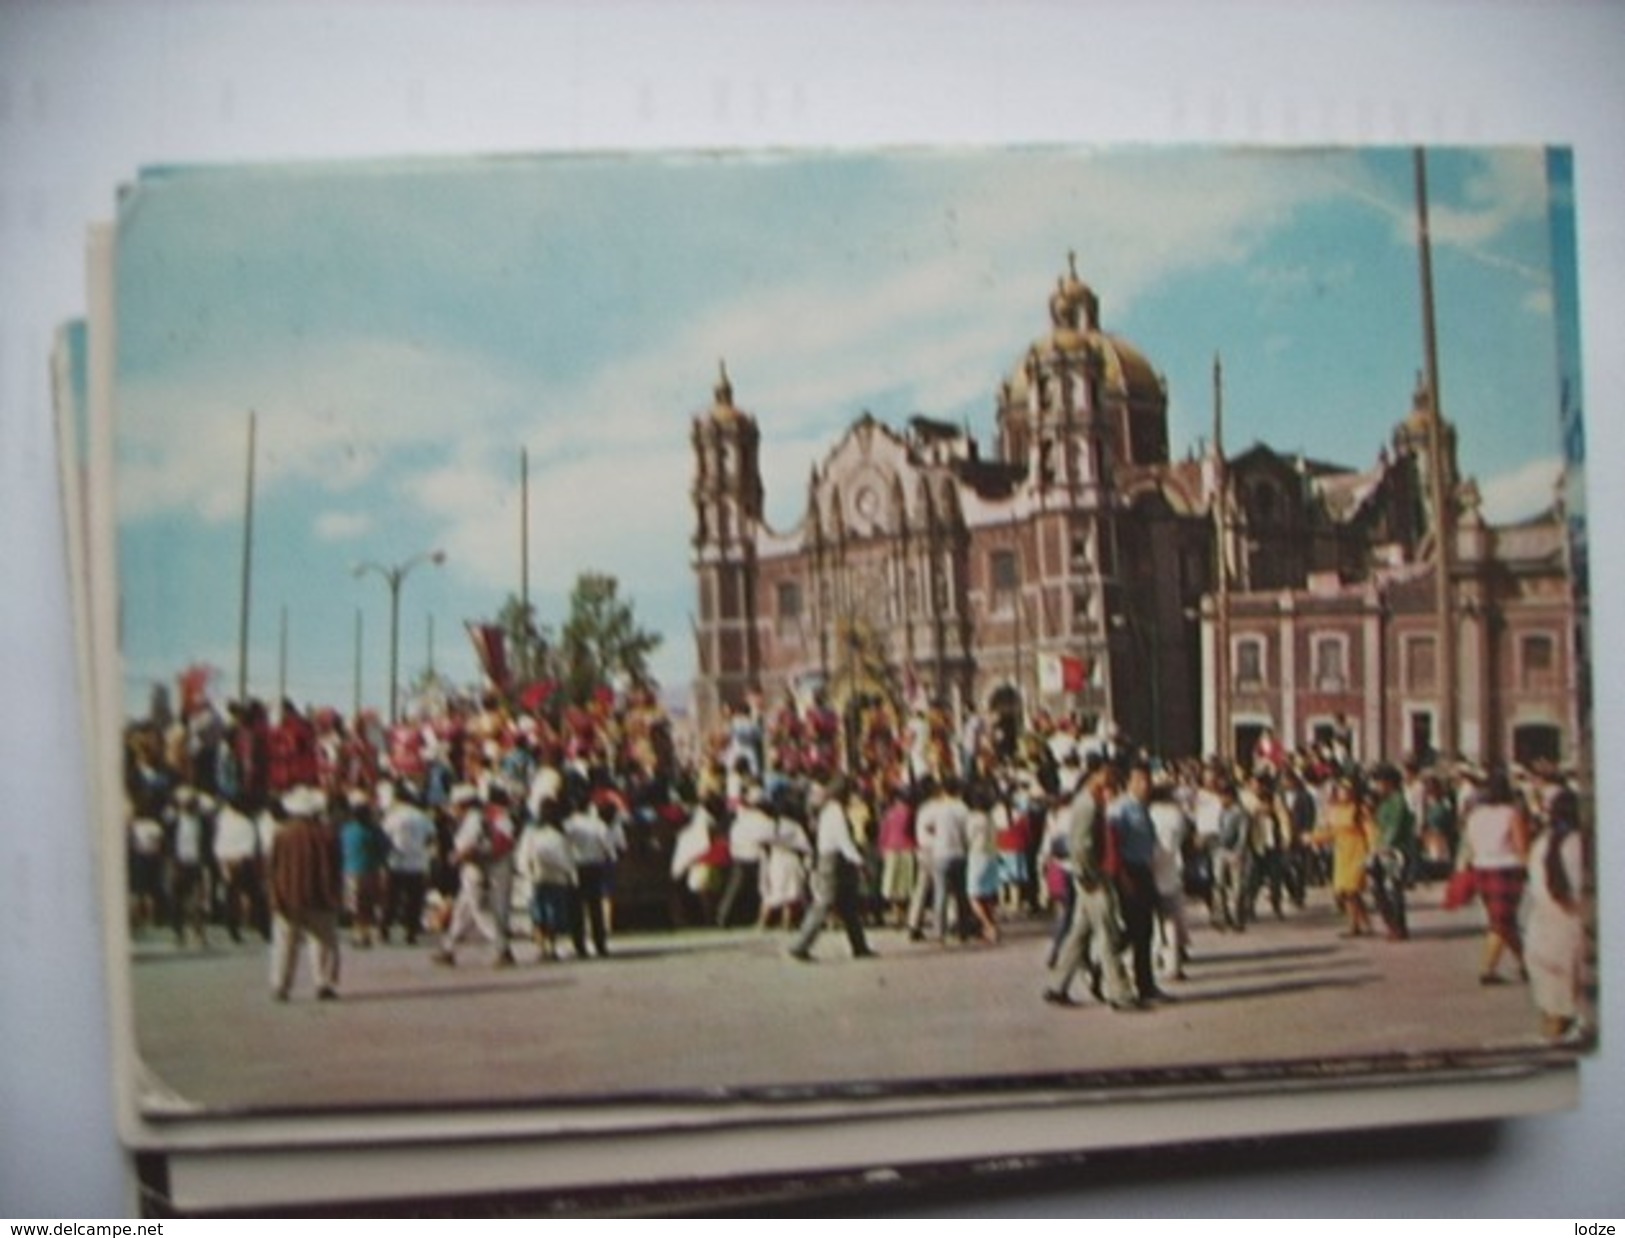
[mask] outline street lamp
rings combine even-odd
[[[444,563],[446,558],[443,550],[423,552],[389,568],[371,561],[354,565],[352,575],[358,579],[370,572],[381,576],[386,582],[390,591],[391,623],[390,634],[390,701],[389,710],[390,726],[394,726],[398,720],[399,599],[402,583],[413,568],[425,562],[438,566]]]

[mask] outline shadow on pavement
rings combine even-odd
[[[571,987],[576,982],[570,977],[555,973],[522,980],[497,981],[493,980],[469,984],[434,984],[373,988],[360,991],[342,991],[339,1005],[357,1005],[375,1002],[388,1002],[424,999],[453,1000],[459,997],[503,993],[551,991],[563,987]]]
[[[1459,924],[1419,927],[1412,925],[1408,933],[1412,939],[1423,940],[1442,940],[1475,938],[1482,937],[1486,931],[1484,925]]]
[[[1336,954],[1340,948],[1335,942],[1323,945],[1284,946],[1255,950],[1220,951],[1214,952],[1202,951],[1193,955],[1192,963],[1204,963],[1252,962],[1291,958],[1298,959],[1321,958]]]
[[[184,949],[146,943],[136,945],[130,952],[131,965],[147,966],[152,964],[221,962],[234,960],[245,953],[263,953],[269,949],[268,943],[256,942],[232,943],[228,941],[200,948],[193,946]]]
[[[1221,973],[1209,977],[1203,967],[1209,960],[1195,957],[1187,965],[1191,971],[1190,979],[1194,983],[1209,979],[1220,980],[1227,982],[1252,977],[1298,974],[1313,970],[1361,968],[1368,968],[1374,966],[1367,960],[1352,955],[1311,962],[1307,961],[1271,963],[1267,962],[1260,966],[1252,966],[1227,968]]]
[[[1168,1006],[1180,1006],[1251,1000],[1262,998],[1279,997],[1321,989],[1347,989],[1361,987],[1376,981],[1378,977],[1374,972],[1358,976],[1308,979],[1260,985],[1231,986],[1217,991],[1194,993],[1182,990],[1169,994]]]

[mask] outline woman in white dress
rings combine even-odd
[[[764,929],[773,927],[776,919],[784,930],[793,930],[808,894],[808,866],[813,850],[811,840],[799,820],[788,794],[774,796],[775,829],[765,848],[762,875],[762,909],[757,926]]]
[[[1541,1015],[1542,1034],[1550,1040],[1561,1039],[1576,1026],[1584,947],[1584,929],[1580,908],[1583,872],[1583,856],[1576,795],[1566,788],[1555,797],[1548,811],[1549,825],[1531,847],[1528,866],[1529,912],[1525,935],[1525,958],[1529,972],[1532,998]]]

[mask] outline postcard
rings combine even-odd
[[[330,1146],[406,1148],[512,1136],[559,1154],[548,1173],[571,1186],[626,1179],[620,1165],[578,1160],[588,1134],[687,1176],[851,1166],[844,1156],[949,1159],[1517,1112],[1574,1102],[1574,1061],[1597,1036],[1584,464],[1570,157],[1542,148],[1010,149],[552,157],[150,169],[122,195],[92,316],[90,457],[91,625],[127,1140],[190,1153],[201,1200],[242,1199],[239,1168],[272,1156],[308,1187]]]

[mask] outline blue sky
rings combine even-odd
[[[437,665],[460,682],[476,675],[461,622],[493,615],[519,581],[518,451],[531,460],[531,591],[543,620],[557,626],[578,571],[608,570],[666,642],[655,662],[661,682],[680,689],[692,675],[688,419],[709,401],[718,358],[726,357],[738,401],[760,419],[769,519],[781,528],[798,519],[808,466],[863,409],[896,423],[916,412],[964,423],[989,443],[996,385],[1047,326],[1047,296],[1070,251],[1101,300],[1103,327],[1134,342],[1168,379],[1173,450],[1181,455],[1209,430],[1211,358],[1224,355],[1227,447],[1236,452],[1256,440],[1356,467],[1368,466],[1409,404],[1422,353],[1410,151],[1027,150],[766,156],[544,157],[297,167],[157,170],[144,175],[121,204],[118,248],[119,494],[127,705],[143,707],[150,683],[198,659],[221,668],[221,691],[234,687],[247,410],[258,414],[256,540],[249,687],[263,696],[275,691],[279,611],[288,608],[291,695],[349,705],[356,609],[364,622],[363,701],[387,701],[387,590],[378,578],[353,579],[351,566],[444,548],[446,565],[416,569],[402,592],[402,677],[422,668],[433,614]],[[1550,199],[1541,150],[1430,151],[1429,162],[1443,401],[1493,518],[1517,519],[1548,504],[1559,458]]]

